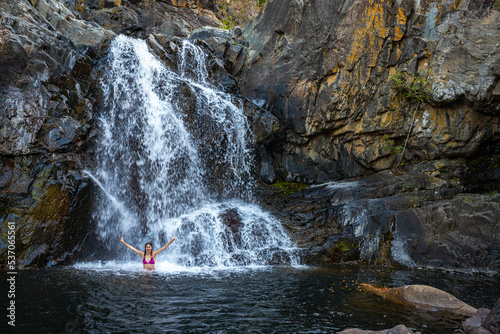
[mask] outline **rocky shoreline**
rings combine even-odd
[[[500,327],[500,300],[499,298],[491,310],[483,308],[477,310],[465,304],[468,308],[475,311],[469,314],[469,318],[463,322],[459,333],[468,334],[494,334],[499,333]],[[448,306],[462,306],[463,302],[457,300],[450,303],[450,301],[444,292],[430,287],[420,286],[419,292],[420,296],[414,296],[421,300],[425,299],[432,300],[434,305],[433,312],[449,311],[449,308],[441,308],[435,304],[444,301],[449,304]],[[375,331],[352,328],[343,330],[338,334],[417,334],[421,332],[416,332],[402,324],[400,324],[390,329]],[[382,296],[390,294],[390,289],[384,290],[380,289],[381,294],[378,292],[374,292]],[[407,286],[399,289],[404,290],[415,286]],[[368,291],[373,288],[370,287]]]

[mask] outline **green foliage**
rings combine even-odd
[[[393,86],[396,91],[401,92],[403,96],[411,100],[422,102],[430,100],[431,96],[431,90],[432,82],[434,79],[433,74],[428,70],[426,71],[419,71],[416,76],[411,75],[406,72],[397,72],[389,77]]]
[[[416,114],[422,102],[431,100],[431,91],[432,83],[434,80],[433,74],[428,70],[426,71],[419,71],[416,76],[411,75],[405,72],[397,72],[389,77],[394,89],[398,92],[402,93],[402,95],[410,101],[418,102],[413,107],[413,114],[409,131],[400,155],[399,159],[396,164],[396,170],[397,170],[402,161],[409,138],[412,132]]]
[[[223,19],[222,18],[223,27],[224,29],[229,30],[233,27],[236,26],[235,20],[231,17]]]
[[[236,26],[242,26],[255,16],[257,15],[260,9],[267,5],[270,0],[217,0],[216,3],[218,7],[218,11],[217,15],[219,19],[223,24],[223,28],[228,30]]]
[[[386,142],[383,148],[384,152],[388,152],[393,155],[397,155],[403,148],[401,145],[395,146],[395,142],[386,135],[385,134],[383,138]]]

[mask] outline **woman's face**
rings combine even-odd
[[[151,253],[152,249],[152,246],[150,244],[146,244],[145,249],[146,249],[146,253],[149,253],[147,254]]]

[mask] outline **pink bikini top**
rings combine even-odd
[[[143,264],[155,264],[154,258],[152,256],[151,259],[148,263],[145,258],[144,256],[143,260]]]

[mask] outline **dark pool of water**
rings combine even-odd
[[[445,290],[475,307],[491,307],[500,295],[500,278],[415,270],[392,270],[345,266],[297,268],[278,267],[226,270],[157,271],[151,272],[129,269],[121,270],[117,269],[88,266],[19,271],[16,277],[16,326],[14,332],[8,325],[4,314],[0,332],[29,333],[318,333],[334,333],[350,327],[375,330],[390,328],[402,323],[425,334],[434,333],[453,333],[457,331],[463,318],[444,313],[418,310],[394,304],[358,289],[358,283],[368,282],[389,286],[400,286],[408,284],[427,284]],[[5,311],[7,290],[6,279],[1,282]]]

